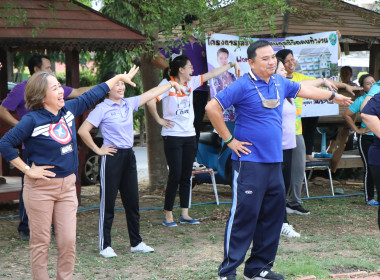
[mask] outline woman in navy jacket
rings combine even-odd
[[[89,109],[108,92],[117,82],[122,81],[134,86],[136,85],[130,81],[139,69],[134,66],[128,74],[118,75],[104,83],[100,84],[78,98],[66,102],[63,98],[63,89],[53,73],[43,72],[36,73],[31,77],[26,86],[25,95],[26,107],[33,111],[23,117],[20,122],[3,137],[0,142],[0,151],[4,158],[25,174],[24,195],[24,201],[29,218],[30,234],[30,255],[33,279],[44,280],[49,278],[47,267],[51,222],[55,224],[55,232],[58,251],[57,279],[71,279],[74,270],[75,258],[76,223],[77,202],[75,182],[78,165],[77,146],[75,127],[75,117],[81,115],[84,111]],[[21,141],[25,144],[28,159],[26,163],[20,158],[14,149]]]

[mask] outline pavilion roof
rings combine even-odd
[[[144,43],[146,38],[138,31],[104,15],[76,1],[64,0],[0,0],[0,47],[22,50],[51,49],[56,50],[73,49],[90,51],[99,50],[121,50],[125,49],[130,50]]]

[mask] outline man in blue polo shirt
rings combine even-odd
[[[245,279],[285,279],[282,275],[271,271],[276,255],[285,209],[285,193],[281,168],[282,156],[282,106],[285,98],[294,98],[298,96],[313,99],[329,99],[339,104],[348,105],[352,103],[349,98],[336,93],[309,86],[302,85],[288,80],[274,73],[277,63],[274,51],[269,42],[263,40],[259,40],[249,46],[247,53],[251,71],[230,85],[209,102],[205,109],[214,127],[225,142],[234,151],[232,155],[233,183],[233,201],[225,232],[224,251],[224,259],[219,268],[219,275],[221,280],[236,280],[236,269],[244,260],[247,251],[253,241],[251,255],[245,263],[244,275]],[[223,119],[223,109],[235,106],[236,117],[235,138],[230,133]]]

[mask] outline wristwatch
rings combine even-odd
[[[334,99],[336,94],[334,93],[336,92],[332,91],[332,95],[331,96],[328,100],[333,100]]]
[[[30,166],[26,165],[24,167],[24,173],[28,170],[32,169],[31,168]]]

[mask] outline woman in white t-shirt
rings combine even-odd
[[[236,77],[240,77],[240,68],[237,62],[232,62],[202,75],[195,76],[191,76],[193,72],[193,67],[188,57],[184,55],[174,57],[170,62],[169,66],[164,72],[164,78],[160,84],[161,85],[174,82],[180,83],[186,94],[178,93],[173,87],[169,90],[156,98],[158,102],[162,100],[163,112],[163,119],[158,115],[156,106],[154,100],[149,101],[147,105],[150,112],[154,118],[162,127],[161,135],[163,136],[165,154],[169,168],[169,174],[165,197],[165,217],[162,224],[169,227],[177,226],[173,218],[172,211],[178,186],[179,184],[180,206],[182,209],[182,214],[180,218],[180,223],[199,224],[199,221],[190,217],[188,213],[190,187],[190,179],[192,171],[193,160],[195,156],[196,146],[195,129],[193,125],[194,118],[193,101],[193,91],[210,79],[218,76],[232,67],[235,67]]]

